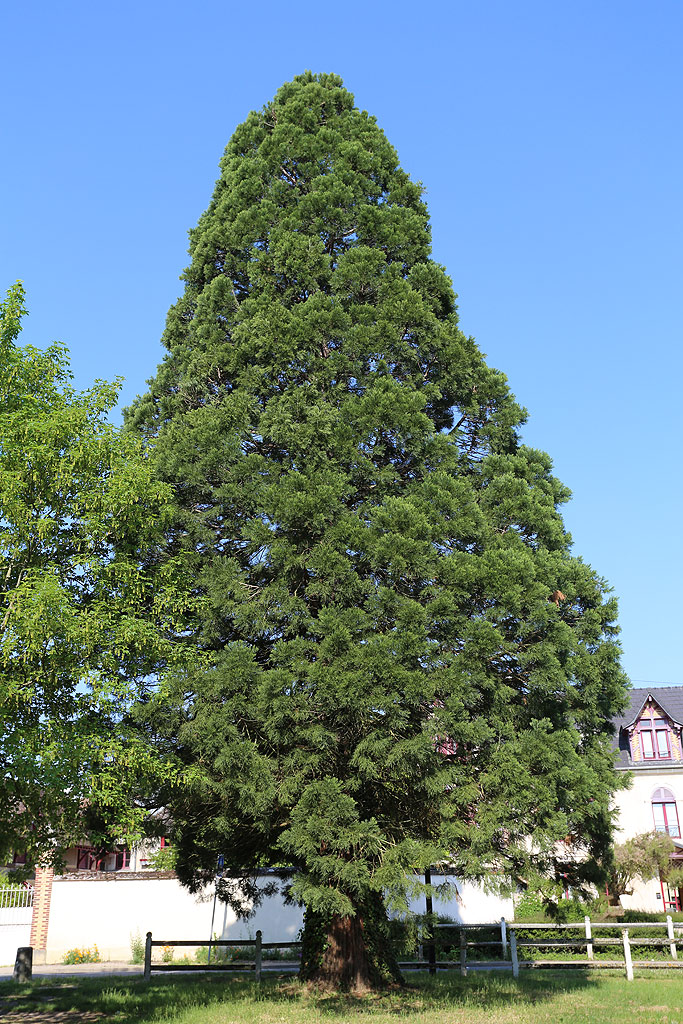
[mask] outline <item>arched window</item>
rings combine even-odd
[[[660,787],[653,792],[652,799],[652,805],[655,830],[677,838],[681,837],[675,797],[670,790]]]

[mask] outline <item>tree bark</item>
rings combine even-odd
[[[374,896],[363,906],[357,907],[355,916],[323,915],[307,910],[305,914],[302,948],[301,980],[324,990],[361,992],[403,984],[403,981],[392,948],[385,908],[380,898]]]
[[[319,964],[310,971],[308,980],[317,987],[336,990],[341,989],[359,992],[371,989],[369,964],[362,928],[362,924],[358,917],[345,917],[333,916],[328,925],[325,947],[319,959]]]

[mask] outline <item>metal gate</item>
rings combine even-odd
[[[13,887],[0,888],[0,965],[13,964],[16,956],[17,947],[29,945],[33,909],[33,888],[29,886],[23,888]]]

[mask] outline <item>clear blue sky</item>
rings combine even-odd
[[[446,266],[458,290],[462,326],[505,374],[530,415],[525,439],[551,453],[559,476],[575,493],[565,515],[579,554],[609,580],[620,599],[624,666],[636,683],[683,681],[679,658],[681,565],[681,413],[682,75],[683,8],[678,0],[613,0],[397,2],[261,4],[150,2],[105,4],[26,2],[5,6],[2,17],[0,207],[0,289],[23,278],[30,312],[23,339],[39,345],[58,338],[70,347],[77,384],[123,375],[123,404],[142,390],[161,356],[159,341],[167,309],[182,289],[177,277],[186,264],[187,233],[209,201],[220,156],[236,124],[271,98],[281,83],[307,68],[341,74],[360,106],[375,114],[410,174],[425,183],[432,220],[435,257]]]

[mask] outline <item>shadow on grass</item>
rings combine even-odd
[[[437,1010],[449,1011],[476,1007],[480,1011],[505,1006],[529,1006],[550,1001],[556,996],[596,985],[596,979],[584,970],[524,974],[518,981],[501,972],[473,972],[465,979],[451,974],[433,978],[408,974],[406,988],[358,996],[342,993],[324,994],[306,990],[290,977],[267,977],[259,987],[253,979],[210,975],[153,978],[152,982],[123,978],[44,979],[30,984],[0,983],[0,1022],[30,1024],[111,1021],[117,1024],[139,1024],[152,1019],[171,1019],[185,1011],[219,1005],[231,1008],[239,1020],[239,1007],[278,1004],[284,1015],[283,1020],[295,1020],[297,1009],[315,1010],[317,1016],[347,1019],[354,1015],[379,1013],[403,1016]]]
[[[595,977],[584,970],[523,975],[516,981],[509,973],[480,971],[473,972],[465,979],[454,973],[436,977],[408,975],[405,989],[359,996],[342,993],[334,994],[303,994],[295,989],[292,998],[314,1003],[319,1014],[331,1017],[346,1017],[355,1010],[359,1013],[377,1012],[392,1013],[403,1016],[431,1011],[450,1011],[475,1007],[482,1012],[515,1005],[528,1006],[552,1000],[558,995],[590,987],[596,984]],[[287,985],[281,984],[278,999],[287,996]]]

